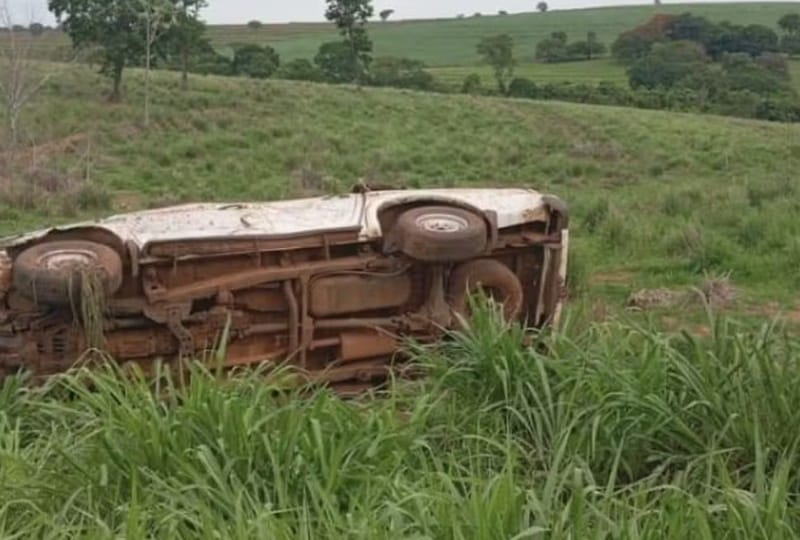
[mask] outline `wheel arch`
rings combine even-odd
[[[42,234],[11,245],[6,248],[7,255],[13,260],[24,251],[36,245],[54,241],[91,241],[112,248],[121,258],[124,264],[130,262],[131,254],[125,242],[117,235],[111,231],[102,227],[92,226],[82,226],[68,229],[54,228]]]

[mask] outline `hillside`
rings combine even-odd
[[[718,21],[726,20],[740,24],[760,24],[775,27],[779,17],[788,12],[800,12],[800,2],[744,2],[740,3],[642,5],[556,11],[545,13],[525,13],[502,16],[488,14],[478,17],[372,23],[369,28],[377,56],[399,56],[422,60],[432,67],[447,66],[469,66],[478,63],[474,45],[483,36],[507,32],[515,38],[517,58],[524,62],[532,59],[536,43],[554,31],[563,31],[575,39],[589,31],[596,32],[600,41],[610,44],[620,33],[642,23],[657,13],[682,13],[688,11]],[[289,23],[285,24],[267,24],[255,30],[242,25],[209,25],[208,34],[213,44],[222,52],[230,52],[230,46],[243,43],[269,44],[277,50],[284,61],[299,58],[313,58],[320,44],[339,38],[331,24],[324,23]],[[67,53],[68,38],[60,32],[48,32],[34,40],[33,47],[41,57],[52,59],[62,57]]]
[[[517,57],[524,60],[531,59],[536,43],[554,31],[563,31],[572,37],[584,36],[588,31],[595,31],[602,42],[610,43],[622,32],[642,23],[657,13],[682,13],[688,11],[715,21],[727,20],[738,24],[760,24],[775,27],[780,16],[791,11],[800,11],[800,2],[780,3],[667,4],[661,5],[625,6],[579,10],[552,11],[544,14],[526,13],[503,16],[485,14],[481,17],[469,17],[462,19],[377,23],[371,25],[370,34],[375,44],[375,54],[408,57],[424,61],[431,66],[473,65],[477,62],[475,46],[482,36],[503,33],[511,34],[515,39]],[[220,46],[240,42],[268,43],[277,49],[283,59],[312,58],[321,43],[337,38],[332,28],[325,33],[326,25],[305,25],[270,25],[258,30],[251,30],[245,27],[215,27],[210,30],[213,41]]]
[[[53,82],[23,120],[37,146],[19,159],[37,169],[62,171],[59,185],[70,185],[89,175],[93,186],[112,194],[118,209],[189,200],[270,199],[302,194],[315,187],[323,191],[345,190],[361,176],[408,186],[525,185],[556,193],[570,201],[575,215],[576,275],[588,274],[612,296],[627,294],[632,287],[696,283],[705,272],[733,272],[733,278],[757,297],[794,302],[780,291],[799,286],[796,269],[800,263],[800,224],[794,217],[800,209],[800,186],[795,172],[800,168],[800,126],[762,123],[726,118],[575,105],[280,82],[197,77],[189,94],[178,91],[178,75],[158,72],[152,127],[143,129],[140,73],[128,80],[129,98],[126,105],[105,104],[100,91],[107,84],[90,70],[76,67]],[[28,194],[39,178],[18,177],[17,194],[6,185],[0,213],[0,227],[4,233],[79,217],[57,194],[38,199]],[[627,277],[621,283],[602,277],[621,272]],[[89,208],[98,196],[90,193],[89,201],[77,205]],[[41,189],[51,189],[52,179]]]

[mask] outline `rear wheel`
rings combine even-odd
[[[53,241],[32,246],[21,253],[13,263],[13,282],[16,289],[20,294],[38,304],[53,305],[67,305],[76,302],[80,297],[86,279],[94,279],[101,293],[108,297],[114,294],[122,284],[122,258],[110,247],[90,241]]]
[[[486,250],[488,239],[486,221],[480,216],[465,209],[443,206],[427,206],[406,211],[399,218],[395,227],[400,251],[417,260],[428,262],[456,262],[476,257]]]
[[[522,285],[518,277],[505,265],[495,260],[489,259],[481,259],[462,264],[454,269],[450,276],[449,295],[449,302],[454,312],[465,318],[470,317],[469,297],[474,294],[482,292],[498,303],[502,305],[505,320],[510,322],[518,319],[523,309],[524,292]]]

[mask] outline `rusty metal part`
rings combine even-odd
[[[393,268],[394,262],[375,256],[351,257],[328,261],[317,261],[302,263],[288,267],[261,268],[236,272],[217,278],[208,279],[174,288],[169,290],[157,288],[153,289],[145,289],[145,293],[151,302],[173,302],[189,300],[213,296],[222,288],[233,291],[250,288],[266,283],[285,281],[304,274],[312,274],[323,271],[333,271],[366,269],[373,265],[378,265],[387,268]]]
[[[0,249],[0,298],[5,297],[11,288],[12,284],[12,262],[6,251]]]
[[[283,282],[283,288],[288,308],[288,314],[287,316],[289,332],[289,350],[292,354],[298,350],[299,342],[299,310],[297,300],[290,280],[288,280]]]
[[[430,268],[429,275],[431,284],[429,290],[429,294],[425,304],[420,311],[420,315],[424,316],[435,327],[439,329],[445,328],[449,326],[451,322],[451,310],[446,298],[445,291],[445,268],[441,265],[435,265]]]
[[[340,343],[340,361],[345,362],[370,358],[392,356],[401,348],[397,338],[384,331],[361,331],[359,332],[348,332],[341,334],[339,339]]]
[[[407,303],[411,294],[411,281],[408,274],[392,275],[383,276],[374,274],[355,274],[326,277],[315,280],[311,286],[310,311],[316,317],[325,317],[397,307]]]

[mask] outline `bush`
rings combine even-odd
[[[611,48],[612,55],[617,59],[627,63],[637,60],[647,55],[650,51],[653,45],[654,41],[646,39],[640,36],[633,34],[623,34],[616,39]]]
[[[192,63],[192,71],[200,74],[207,75],[232,76],[236,74],[233,66],[233,62],[227,57],[212,51],[204,51],[194,56]]]
[[[34,36],[38,36],[42,35],[45,31],[45,28],[43,24],[39,23],[31,23],[29,26],[29,30],[30,34]]]
[[[236,48],[233,61],[233,66],[234,72],[238,75],[242,75],[254,78],[269,78],[278,68],[280,64],[280,60],[277,52],[272,48],[268,46],[260,46],[252,44],[241,46]]]
[[[528,98],[533,99],[538,97],[538,90],[536,84],[531,80],[524,78],[516,78],[511,81],[508,90],[508,96],[519,98]]]
[[[295,59],[284,64],[276,71],[275,76],[277,78],[289,80],[312,81],[316,82],[324,80],[322,72],[307,59]]]
[[[536,47],[535,58],[550,63],[564,62],[571,58],[568,50],[567,37],[563,32],[553,32],[551,36],[539,42]]]
[[[781,39],[781,43],[780,47],[782,51],[790,55],[800,55],[800,35],[786,35]]]
[[[580,41],[574,42],[568,45],[567,49],[570,59],[580,59],[584,58],[590,60],[594,57],[604,54],[606,51],[606,47],[602,43],[589,41]]]
[[[632,88],[670,88],[691,75],[697,70],[702,68],[708,59],[703,49],[699,44],[689,41],[676,42],[655,44],[649,54],[633,63],[628,69],[629,82]]]
[[[370,83],[377,86],[386,86],[422,90],[431,90],[434,85],[434,77],[426,70],[423,62],[406,58],[380,57],[373,61],[370,77]]]
[[[247,23],[247,27],[252,30],[256,30],[262,28],[264,24],[260,21],[256,20],[252,20]]]
[[[781,70],[780,66],[776,66],[773,60],[768,59],[762,62],[758,62],[746,54],[741,53],[727,54],[722,58],[722,68],[728,80],[731,89],[737,91],[747,90],[763,95],[784,95],[792,93],[791,84],[787,77],[788,73],[788,67],[786,67],[786,76]]]
[[[344,83],[356,81],[359,75],[359,70],[351,48],[346,42],[342,41],[325,43],[321,45],[313,61],[317,65],[323,76],[324,80],[336,83]]]
[[[461,89],[461,93],[470,94],[479,94],[483,93],[481,77],[477,74],[474,73],[467,76],[463,81]]]

